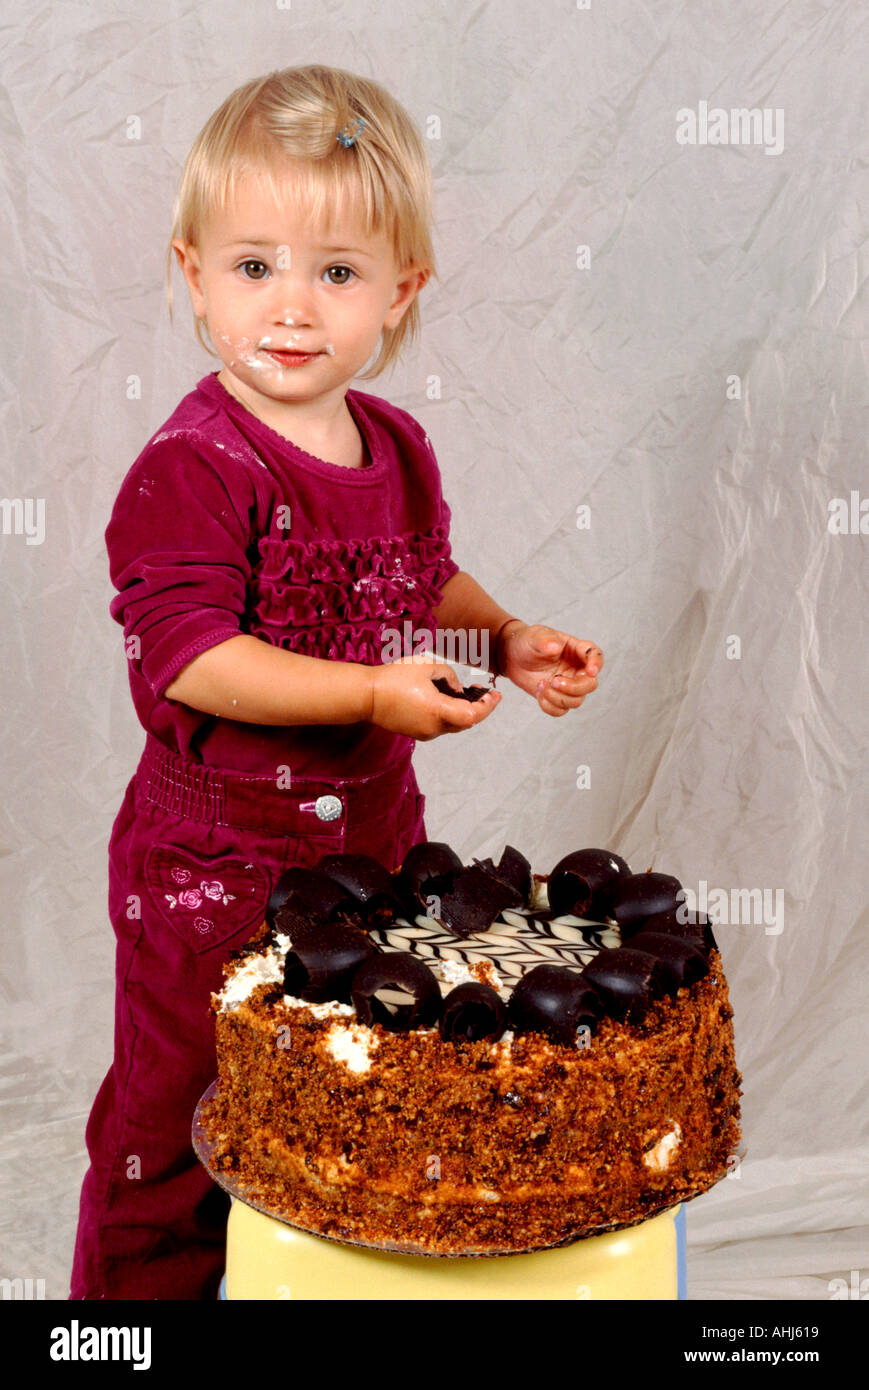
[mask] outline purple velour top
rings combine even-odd
[[[442,588],[459,567],[450,556],[448,511],[434,451],[423,428],[405,411],[376,396],[349,389],[345,399],[367,447],[364,465],[356,470],[315,458],[270,428],[227,392],[214,373],[204,377],[148,442],[123,480],[106,533],[111,578],[118,592],[109,609],[124,629],[132,696],[141,724],[169,749],[215,768],[265,775],[286,764],[301,777],[349,777],[374,772],[403,754],[414,741],[367,723],[321,726],[260,726],[207,715],[164,696],[165,688],[195,655],[242,632],[284,649],[326,659],[379,664],[386,629],[432,631]]]

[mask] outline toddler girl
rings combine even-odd
[[[368,377],[383,371],[418,327],[417,295],[432,273],[430,173],[421,140],[404,109],[378,84],[339,70],[313,66],[270,73],[233,93],[207,122],[188,156],[176,205],[172,248],[184,273],[200,330],[205,324],[223,369],[204,377],[145,446],[122,483],[105,536],[114,585],[111,614],[124,628],[133,701],[146,731],[146,746],[113,828],[109,848],[109,909],[117,940],[115,1058],[96,1098],[86,1131],[91,1166],[84,1180],[71,1290],[72,1299],[214,1298],[222,1275],[228,1199],[198,1163],[189,1140],[193,1110],[217,1072],[209,995],[221,987],[221,964],[256,931],[277,878],[290,865],[315,866],[321,856],[340,851],[371,854],[392,869],[426,833],[411,757],[414,741],[469,729],[491,715],[501,696],[494,691],[473,703],[444,694],[433,679],[461,688],[453,668],[435,660],[385,660],[386,634],[471,630],[494,671],[536,697],[543,712],[560,717],[598,684],[600,649],[544,625],[528,625],[499,606],[451,558],[447,507],[431,442],[413,416],[378,397],[348,388],[374,356]]]

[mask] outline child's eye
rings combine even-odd
[[[335,265],[328,268],[325,274],[330,277],[333,277],[333,273],[337,271],[338,278],[330,278],[330,283],[337,285],[342,285],[348,283],[349,277],[354,276],[355,272],[350,267],[343,265]]]
[[[267,272],[267,268],[262,261],[251,258],[240,263],[238,268],[242,269],[249,266],[254,266],[259,267],[262,271]],[[264,278],[263,274],[251,276],[245,273],[245,278],[250,278],[256,280]]]

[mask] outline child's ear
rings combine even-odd
[[[397,326],[406,310],[430,278],[431,272],[428,268],[409,267],[401,273],[396,283],[395,295],[384,319],[384,327],[392,329]]]
[[[171,243],[180,267],[187,283],[194,312],[199,317],[205,317],[205,303],[200,281],[201,270],[198,252],[192,244],[184,242],[181,238],[175,238]]]

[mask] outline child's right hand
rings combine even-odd
[[[474,702],[442,694],[433,683],[435,678],[444,677],[453,689],[460,691],[462,687],[453,667],[417,656],[404,658],[372,668],[372,697],[369,721],[392,732],[403,734],[421,741],[429,740],[445,733],[455,733],[478,724],[492,712],[501,699],[500,693],[493,690]]]

